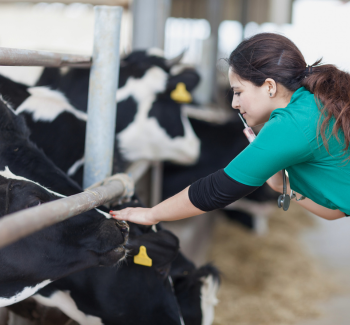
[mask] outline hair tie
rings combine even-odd
[[[305,71],[306,75],[312,74],[313,70],[313,67],[308,65],[307,64]]]

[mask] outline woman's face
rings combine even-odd
[[[267,81],[260,87],[255,86],[252,82],[242,80],[230,67],[228,75],[230,83],[233,93],[232,108],[239,110],[249,126],[255,126],[267,122],[272,112],[276,107],[273,107],[273,102],[270,94],[272,92],[274,96],[275,91],[271,90],[271,85]]]

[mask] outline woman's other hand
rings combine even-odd
[[[279,171],[267,180],[266,183],[275,191],[281,193],[283,193],[283,176],[282,171]],[[290,192],[289,181],[288,177],[286,177],[287,181],[287,193],[289,193]]]
[[[112,211],[112,209],[109,213],[113,216],[111,217],[117,220],[129,221],[138,224],[148,225],[152,225],[158,223],[158,221],[154,220],[150,208],[124,208],[126,209],[116,211]]]

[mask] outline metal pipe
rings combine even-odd
[[[117,196],[122,195],[124,188],[122,181],[114,181],[102,186],[71,196],[38,206],[17,212],[4,217],[0,222],[0,248],[12,243],[30,234],[79,214],[85,212],[105,203]]]
[[[64,54],[41,51],[35,51],[31,50],[19,49],[6,48],[0,47],[0,66],[33,66],[56,67],[80,67],[85,68],[90,67],[92,61],[91,57],[87,56]]]
[[[114,179],[110,181],[106,178],[105,185],[89,189],[84,192],[35,207],[24,210],[8,215],[1,219],[0,224],[0,248],[12,243],[34,232],[57,223],[106,203],[121,195],[125,190],[123,182]],[[132,164],[126,172],[136,183],[148,169],[150,163],[147,161],[140,161]]]
[[[118,87],[119,73],[119,51],[121,20],[123,8],[121,7],[98,6],[94,8],[95,12],[94,46],[93,57],[93,63],[90,74],[88,105],[88,116],[86,133],[84,175],[83,186],[86,188],[95,183],[111,175],[112,170],[115,136],[116,114],[116,91]]]
[[[156,161],[152,163],[151,176],[151,207],[155,206],[156,205],[161,202],[162,196],[162,192],[163,172],[163,162],[159,161]]]

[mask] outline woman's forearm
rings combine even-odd
[[[188,195],[189,186],[187,188],[170,198],[160,203],[152,208],[126,208],[122,210],[116,211],[110,211],[110,213],[115,219],[119,220],[123,220],[133,222],[138,224],[151,225],[155,224],[161,221],[171,221],[178,220],[186,218],[197,215],[203,214],[204,212],[195,207],[191,202]]]
[[[335,220],[340,218],[345,217],[345,214],[339,210],[333,210],[322,206],[316,203],[308,198],[303,199],[305,200],[297,201],[299,205],[303,207],[309,211],[322,218],[329,220]],[[300,195],[297,194],[298,198]]]
[[[153,220],[157,222],[162,221],[171,221],[183,219],[193,216],[199,215],[205,213],[205,212],[195,207],[191,202],[189,198],[188,192],[189,190],[189,186],[184,190],[153,207],[150,212]]]

